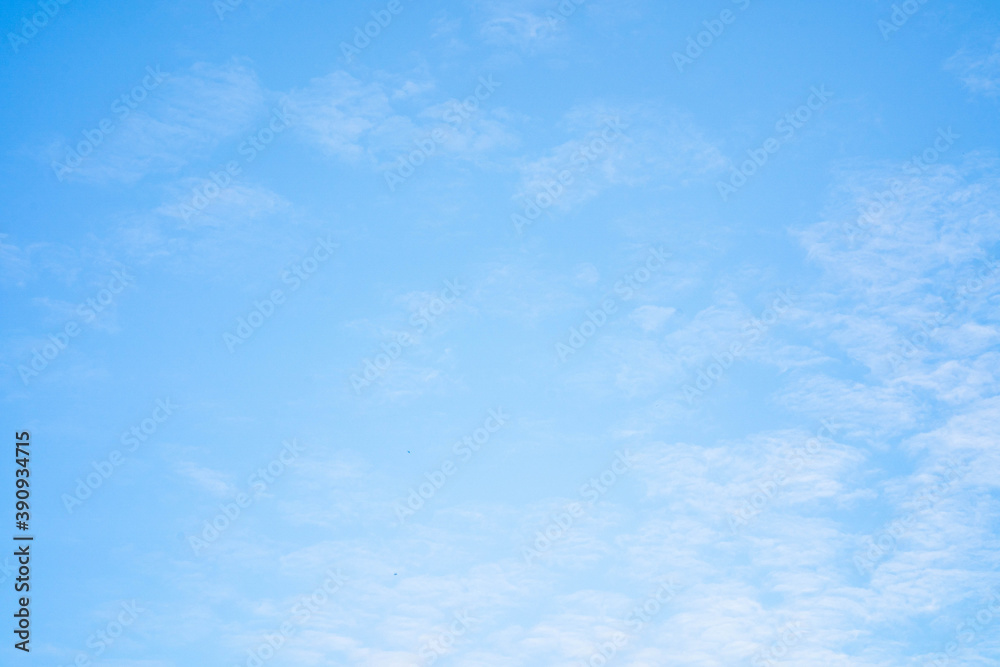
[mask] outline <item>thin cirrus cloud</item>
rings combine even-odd
[[[70,5],[0,70],[28,74],[10,104],[12,136],[58,138],[30,155],[39,171],[7,164],[10,224],[0,237],[8,407],[51,453],[36,473],[52,494],[36,494],[49,557],[72,566],[37,573],[52,590],[81,591],[32,614],[41,654],[60,664],[176,665],[201,660],[228,665],[551,665],[788,664],[886,667],[933,664],[952,640],[963,645],[950,664],[993,664],[1000,655],[995,621],[969,642],[957,630],[998,588],[996,423],[1000,412],[1000,229],[994,108],[997,86],[996,6],[968,0],[933,11],[984,16],[973,29],[946,19],[935,30],[882,3],[725,2],[715,9],[635,1],[509,0],[428,6],[404,1],[365,6],[222,2],[107,29],[100,37],[127,71],[159,55],[167,77],[61,182],[48,171],[109,108],[76,110],[60,64],[80,52],[71,38],[87,8]],[[736,196],[720,199],[714,183],[733,166],[724,138],[784,115],[809,86],[824,82],[857,113],[829,115]],[[57,499],[100,471],[126,429],[142,426],[158,396],[183,405],[70,516]],[[25,383],[17,374],[106,282],[111,267],[127,266],[137,280]],[[86,639],[115,619],[117,599],[135,599],[148,611],[99,657]],[[234,504],[290,437],[306,446],[237,516]],[[445,280],[459,282],[463,293],[422,330],[412,318],[440,294]],[[276,108],[291,122],[251,159],[237,147],[267,126]],[[101,57],[71,74],[95,89],[116,75]],[[295,612],[334,571],[345,581],[303,618]],[[433,152],[394,188],[387,177],[433,138]],[[510,415],[502,428],[481,439],[490,409]],[[381,373],[358,392],[351,384],[377,358]],[[261,649],[289,618],[297,619],[280,648]],[[682,73],[671,65],[673,52],[699,52]],[[348,62],[340,44],[370,38]],[[231,180],[218,175],[231,159],[243,169]],[[216,531],[202,553],[190,542]],[[880,36],[880,19],[899,28]]]
[[[366,153],[362,143],[380,127],[391,120],[395,114],[390,103],[390,93],[377,83],[365,83],[342,71],[337,71],[311,81],[307,86],[290,94],[290,107],[301,132],[312,142],[328,153],[347,160],[356,161]]]
[[[993,98],[1000,94],[1000,40],[996,40],[989,48],[964,48],[951,57],[945,64],[946,68],[956,72],[963,83],[971,92]]]
[[[646,186],[672,188],[698,182],[724,168],[725,162],[717,146],[707,139],[690,116],[679,111],[636,107],[615,107],[604,104],[594,104],[575,108],[565,116],[562,123],[572,138],[549,149],[545,154],[519,164],[520,182],[514,199],[529,201],[548,191],[564,172],[568,172],[572,181],[554,200],[552,207],[564,211],[576,208],[609,188],[617,186]]]
[[[440,155],[472,159],[515,145],[517,140],[501,107],[488,108],[489,98],[479,101],[472,111],[459,107],[465,99],[433,100],[435,85],[431,82],[382,75],[365,82],[344,71],[337,71],[311,81],[305,86],[289,93],[290,108],[296,120],[298,133],[309,143],[327,154],[349,163],[367,163],[380,170],[396,168],[399,160],[415,150],[423,150],[425,159]],[[469,95],[473,95],[480,82],[472,80]],[[430,150],[419,148],[430,143]]]
[[[233,61],[219,65],[200,63],[178,72],[163,72],[164,81],[131,111],[119,104],[117,108],[130,111],[123,118],[110,103],[107,116],[116,126],[104,141],[65,174],[66,179],[99,184],[115,182],[134,183],[151,174],[174,174],[192,162],[209,157],[221,142],[249,129],[255,119],[266,110],[268,95],[252,69],[245,63]],[[46,157],[54,162],[68,164],[66,157],[75,145],[73,140],[62,140],[48,147]]]

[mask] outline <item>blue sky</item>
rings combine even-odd
[[[182,665],[540,665],[1000,665],[1000,602],[996,428],[1000,415],[1000,187],[1000,6],[989,2],[678,2],[574,0],[334,3],[258,1],[103,3],[3,3],[0,269],[3,415],[8,432],[31,431],[34,546],[31,655],[3,646],[11,665],[151,667]],[[10,559],[0,563],[5,609],[14,605]]]

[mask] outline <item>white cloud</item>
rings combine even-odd
[[[649,305],[645,305],[635,309],[630,315],[630,318],[637,323],[642,330],[646,332],[654,331],[660,328],[676,311],[676,309],[659,306]]]
[[[481,35],[486,42],[500,45],[513,46],[524,51],[530,51],[537,47],[544,46],[559,36],[558,24],[552,21],[544,15],[526,10],[509,10],[498,12],[483,22],[480,28]]]
[[[957,71],[962,81],[971,92],[995,98],[1000,92],[1000,38],[988,49],[963,49],[947,60],[944,67]]]
[[[246,131],[265,112],[269,95],[259,82],[255,73],[244,63],[232,61],[221,66],[203,63],[194,65],[187,71],[167,73],[164,81],[123,118],[111,107],[105,117],[115,122],[115,129],[65,178],[97,183],[116,181],[132,183],[151,173],[175,172],[192,162],[209,157],[220,142]],[[78,139],[60,140],[49,148],[47,158],[62,163]]]
[[[367,138],[375,131],[393,120],[394,114],[389,102],[390,95],[379,83],[363,83],[346,72],[336,71],[322,77],[314,79],[304,88],[290,93],[290,108],[298,126],[305,135],[328,153],[350,160],[356,160],[365,154],[361,139]]]
[[[13,284],[21,287],[31,278],[32,270],[29,253],[16,245],[5,243],[4,239],[8,238],[9,234],[0,234],[0,279],[6,284]]]
[[[701,132],[689,118],[679,112],[649,108],[616,108],[601,104],[576,107],[565,116],[564,126],[575,137],[552,148],[545,155],[520,163],[521,183],[515,198],[531,201],[552,190],[561,173],[568,172],[574,180],[554,197],[553,207],[564,211],[578,206],[614,186],[647,186],[672,188],[700,181],[706,176],[724,167],[725,161],[717,147],[704,138]]]

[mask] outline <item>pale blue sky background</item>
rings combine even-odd
[[[33,634],[30,657],[3,645],[3,664],[140,666],[243,665],[291,617],[295,627],[267,665],[597,665],[602,644],[618,641],[608,665],[927,665],[1000,665],[999,576],[997,449],[1000,321],[1000,189],[1000,4],[967,0],[906,5],[870,0],[833,3],[600,1],[554,1],[409,2],[349,61],[341,47],[389,4],[246,1],[224,12],[210,2],[69,3],[22,34],[39,4],[3,2],[0,272],[4,426],[32,432]],[[402,333],[411,341],[373,382],[356,390],[350,380]],[[276,289],[284,300],[241,345],[225,340]],[[400,510],[430,475],[448,465],[453,474],[400,526]],[[334,570],[345,581],[305,620],[292,611]],[[435,150],[401,183],[387,186],[386,175],[430,137]],[[243,493],[251,502],[214,540],[202,546],[206,526]],[[194,212],[192,197],[233,160],[241,173]],[[507,417],[471,457],[452,446],[482,429],[497,408]],[[96,639],[133,599],[143,611],[110,646]],[[706,23],[722,29],[681,72],[674,61]],[[69,498],[117,449],[121,463],[79,504]],[[790,135],[778,123],[808,102],[814,89],[829,96]],[[631,615],[667,582],[676,590],[642,625]],[[80,331],[53,359],[32,358],[72,322]],[[69,172],[62,164],[98,128],[101,142]],[[248,478],[283,454],[289,463],[266,485]],[[519,233],[511,219],[534,200],[546,209]],[[563,361],[556,349],[582,327],[592,336]],[[465,119],[454,113],[483,80],[493,82]],[[781,140],[762,167],[741,166],[772,137]],[[739,168],[756,171],[725,200],[718,191]],[[572,179],[553,201],[540,194],[565,170]],[[149,437],[131,450],[121,435],[145,422]],[[600,328],[583,325],[610,298],[613,308]],[[1,567],[3,610],[13,609],[10,575]],[[104,292],[115,270],[133,278],[118,293]],[[609,487],[582,486],[616,464]],[[316,271],[297,284],[289,271],[305,262]],[[885,210],[857,224],[881,194]],[[654,248],[670,256],[644,273]],[[95,318],[81,303],[111,301]],[[437,303],[448,281],[459,298]]]

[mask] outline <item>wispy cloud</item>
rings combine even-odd
[[[956,72],[964,84],[971,92],[989,97],[996,97],[1000,92],[1000,38],[989,47],[985,48],[963,48],[946,61],[945,67]]]

